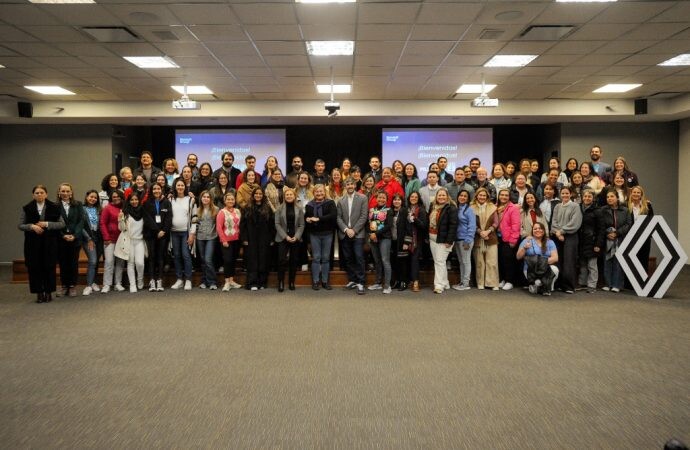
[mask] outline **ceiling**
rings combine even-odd
[[[605,98],[628,99],[690,92],[690,67],[661,67],[656,64],[690,50],[690,1],[619,1],[615,3],[557,3],[553,1],[363,1],[347,4],[298,4],[288,0],[271,2],[205,0],[180,2],[160,0],[130,1],[98,0],[96,5],[39,5],[18,1],[0,1],[0,65],[0,95],[5,99],[80,101],[168,101],[180,96],[169,87],[185,83],[208,86],[219,101],[294,100],[325,100],[327,95],[316,93],[315,84],[329,84],[332,67],[336,84],[352,84],[352,94],[336,95],[342,100],[442,100],[452,98],[460,84],[485,82],[498,85],[490,94],[503,100],[602,99],[591,91],[608,83],[640,83],[644,86],[624,94],[604,94]],[[307,56],[305,40],[355,40],[355,56]],[[81,27],[125,26],[140,38],[132,43],[99,43],[83,31]],[[529,40],[519,37],[531,25],[575,25],[575,29],[559,40]],[[482,65],[495,54],[539,54],[538,58],[524,68],[486,68]],[[141,70],[121,57],[125,56],[149,56],[169,55],[181,68]],[[78,94],[64,97],[48,97],[26,90],[24,85],[59,85]],[[191,96],[199,100],[211,100],[210,96]]]

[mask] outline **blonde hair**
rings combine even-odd
[[[639,189],[641,193],[640,206],[640,215],[647,215],[649,211],[648,205],[649,201],[645,194],[644,190],[640,185],[632,187],[629,191],[628,196],[628,209],[631,214],[633,210],[633,206],[632,198],[631,194],[634,189]]]
[[[208,190],[203,190],[199,195],[199,204],[197,213],[198,217],[202,217],[206,210],[208,209],[210,216],[214,216],[218,213],[218,209],[213,200],[213,197]],[[202,199],[204,195],[208,195],[210,200],[208,207],[203,204]]]

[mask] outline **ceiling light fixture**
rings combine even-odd
[[[494,84],[462,84],[455,93],[462,94],[475,94],[488,93],[497,86]]]
[[[93,0],[29,0],[30,3],[41,4],[92,4],[97,3]]]
[[[122,57],[126,60],[140,68],[148,69],[165,68],[180,68],[172,59],[168,57],[154,56],[137,56],[135,57]]]
[[[521,67],[525,66],[538,57],[538,55],[496,55],[484,64],[484,67]]]
[[[59,86],[23,86],[27,89],[46,95],[76,95],[75,93],[65,89]]]
[[[319,94],[330,94],[331,92],[336,93],[343,94],[347,94],[351,93],[351,85],[332,85],[317,85],[317,90]]]
[[[624,93],[642,86],[642,84],[608,84],[593,91],[595,93]]]
[[[657,65],[661,66],[685,66],[690,65],[690,52],[685,54],[681,54],[675,57],[669,59]]]
[[[354,41],[307,41],[306,44],[307,50],[309,55],[318,56],[351,56],[354,52]]]
[[[2,69],[6,68],[4,65],[0,64],[0,69]]]
[[[308,3],[312,4],[321,3],[354,3],[357,1],[355,0],[295,0],[297,4],[298,3]]]
[[[177,92],[181,94],[202,95],[213,95],[213,93],[210,89],[203,85],[194,85],[190,86],[178,85],[174,85],[170,87]]]
[[[556,2],[571,3],[586,3],[605,2],[615,2],[619,0],[556,0]]]

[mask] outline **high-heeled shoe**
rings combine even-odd
[[[45,301],[44,297],[44,293],[38,293],[37,296],[36,303],[44,303]]]
[[[416,280],[412,282],[412,286],[411,291],[414,292],[419,292],[420,290],[419,283],[420,282]]]
[[[405,282],[400,282],[397,289],[399,291],[405,291],[407,288],[407,283]]]
[[[284,281],[283,279],[279,279],[278,286],[278,292],[284,292]]]
[[[288,286],[289,290],[294,291],[295,289],[295,285],[294,281],[290,281]]]

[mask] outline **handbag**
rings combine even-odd
[[[131,247],[130,239],[128,231],[126,224],[128,223],[124,219],[124,230],[122,230],[117,239],[114,251],[114,256],[123,260],[129,260],[130,245]]]

